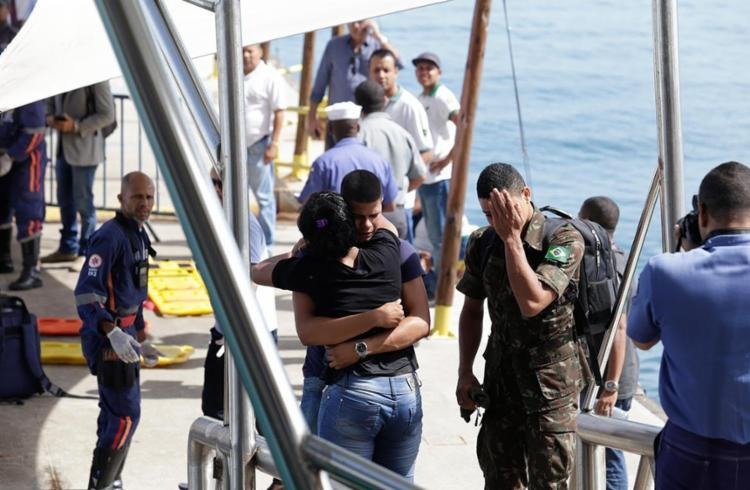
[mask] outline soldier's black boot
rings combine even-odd
[[[9,290],[25,290],[42,287],[42,283],[40,271],[38,266],[40,247],[41,235],[21,243],[23,269],[21,274],[18,279],[9,285]]]
[[[5,273],[10,273],[14,271],[14,267],[11,256],[11,249],[12,227],[0,229],[0,274]]]

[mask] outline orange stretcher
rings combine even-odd
[[[39,334],[43,336],[78,336],[82,323],[81,319],[75,318],[41,317],[39,317],[37,322]],[[147,334],[151,325],[145,320],[145,327]]]

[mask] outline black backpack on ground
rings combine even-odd
[[[620,282],[615,265],[615,254],[608,234],[602,226],[592,221],[576,218],[558,209],[548,206],[540,209],[540,211],[553,213],[558,217],[550,217],[545,221],[544,236],[544,247],[548,247],[553,233],[562,225],[569,223],[582,235],[585,245],[584,255],[580,263],[578,296],[575,305],[574,316],[576,335],[579,339],[586,339],[588,363],[597,385],[603,384],[598,358],[602,340],[611,320],[617,298]]]
[[[57,397],[66,397],[90,399],[97,399],[99,397],[71,395],[51,382],[42,369],[40,341],[36,316],[29,312],[23,300],[19,297],[0,295],[0,374],[0,400],[22,403],[20,400],[31,396],[46,391]]]

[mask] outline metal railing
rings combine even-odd
[[[149,145],[144,137],[143,128],[130,96],[125,94],[114,94],[117,129],[105,141],[104,161],[100,164],[95,178],[94,191],[94,203],[97,210],[112,211],[119,209],[119,204],[116,197],[119,192],[120,179],[128,172],[138,170],[153,176],[156,189],[154,210],[152,214],[170,216],[175,216],[175,209],[170,199],[158,165]],[[52,128],[48,128],[46,134],[48,160],[45,190],[45,205],[50,206],[57,206],[57,182],[55,166],[59,133]],[[274,164],[276,168],[288,168],[294,177],[303,178],[309,170],[311,163],[306,154],[301,158],[295,156],[292,161],[276,160]],[[308,114],[309,107],[288,107],[286,113],[291,115]],[[326,115],[321,108],[319,115],[321,119],[325,119]]]
[[[142,125],[128,95],[115,94],[114,97],[117,128],[105,141],[104,161],[98,167],[94,185],[94,203],[97,210],[113,211],[119,209],[117,197],[122,176],[131,171],[142,171],[153,176],[156,189],[154,215],[174,215],[175,212],[155,158],[144,137]],[[57,206],[57,181],[55,169],[59,140],[59,134],[51,128],[47,129],[46,137],[48,160],[45,190],[45,205],[50,206]]]
[[[652,486],[654,470],[654,440],[660,431],[661,427],[594,415],[589,413],[582,413],[577,418],[577,431],[580,441],[581,449],[579,453],[580,459],[576,465],[578,482],[576,487],[585,490],[599,490],[603,485],[601,458],[597,457],[597,447],[602,446],[635,454],[640,456],[636,477],[632,489],[637,490],[648,490]]]
[[[653,442],[661,427],[596,416],[591,413],[595,402],[596,386],[591,384],[584,390],[582,406],[583,413],[577,417],[577,432],[581,442],[578,460],[576,464],[576,477],[582,490],[599,490],[602,482],[601,462],[597,455],[598,446],[604,446],[641,455],[636,480],[635,490],[646,490],[653,480]],[[656,167],[630,250],[613,315],[605,335],[598,359],[601,372],[604,374],[621,315],[624,313],[625,303],[632,285],[637,263],[641,253],[661,189],[663,174],[660,166]]]

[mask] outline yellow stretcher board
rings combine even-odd
[[[65,342],[49,341],[43,340],[41,343],[41,358],[43,364],[86,365],[80,342]],[[190,357],[194,351],[194,347],[187,345],[152,344],[152,345],[166,356],[160,356],[156,367],[163,367],[186,362]]]
[[[150,264],[148,289],[149,297],[160,315],[177,316],[194,316],[212,314],[213,312],[206,288],[193,260],[163,260],[161,261],[154,261]]]

